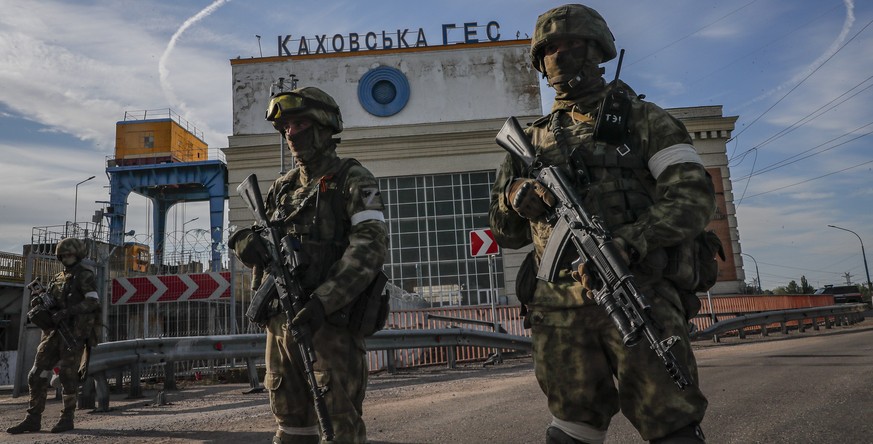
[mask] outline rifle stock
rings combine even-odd
[[[597,215],[590,215],[584,208],[570,183],[558,167],[541,165],[536,158],[536,151],[523,132],[515,117],[510,117],[497,135],[496,141],[501,147],[524,163],[530,176],[536,175],[536,180],[552,192],[557,200],[555,207],[550,210],[547,219],[553,226],[553,232],[543,251],[537,278],[553,283],[561,268],[560,258],[571,245],[580,256],[572,265],[575,270],[582,262],[586,263],[586,272],[594,274],[603,285],[593,293],[596,301],[610,317],[628,347],[634,346],[644,338],[662,361],[670,378],[681,390],[692,383],[687,370],[669,349],[680,339],[677,335],[660,340],[660,328],[651,315],[652,310],[647,298],[639,289],[626,262],[611,236]]]
[[[304,306],[308,299],[301,286],[297,277],[303,270],[304,266],[294,238],[288,235],[283,236],[281,227],[269,222],[256,175],[251,173],[239,186],[236,190],[255,217],[255,224],[252,229],[261,239],[269,252],[271,260],[266,266],[266,270],[273,279],[265,281],[275,285],[279,295],[280,304],[287,317],[287,324],[295,343],[298,345],[303,367],[309,386],[322,435],[326,441],[332,441],[334,437],[333,427],[327,408],[325,395],[329,387],[319,385],[315,377],[314,364],[317,359],[312,339],[312,331],[308,325],[292,325],[291,321]]]

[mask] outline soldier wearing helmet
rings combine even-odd
[[[85,242],[76,238],[65,238],[56,245],[56,256],[65,269],[54,277],[45,291],[52,302],[48,309],[51,314],[50,326],[43,327],[33,366],[28,375],[30,397],[26,418],[19,424],[6,429],[8,433],[15,434],[40,431],[41,420],[54,367],[59,367],[59,378],[63,391],[63,407],[60,418],[51,430],[52,434],[74,429],[74,416],[79,388],[87,370],[87,355],[97,342],[100,304],[94,271],[81,262],[87,255],[88,248]],[[63,341],[57,329],[60,324],[66,324],[73,337],[72,348]],[[39,292],[35,293],[31,302],[32,307],[42,304]]]
[[[618,244],[639,286],[652,304],[652,316],[662,325],[664,337],[677,336],[682,340],[670,349],[689,370],[694,384],[679,391],[648,346],[625,347],[616,327],[592,296],[598,285],[586,272],[584,265],[571,270],[576,251],[565,253],[565,267],[553,283],[536,279],[537,267],[553,230],[546,213],[557,202],[554,195],[533,179],[537,174],[507,156],[499,169],[491,194],[489,222],[497,243],[505,248],[519,249],[533,243],[533,250],[519,268],[517,295],[527,309],[526,322],[531,328],[536,376],[546,396],[553,420],[546,430],[546,443],[603,443],[611,418],[621,410],[645,439],[655,443],[689,443],[705,441],[700,427],[708,402],[699,387],[696,364],[688,338],[688,321],[700,308],[695,292],[695,262],[689,252],[694,239],[706,226],[715,210],[714,187],[684,125],[656,105],[642,100],[622,81],[606,84],[600,64],[617,57],[614,39],[603,17],[596,10],[575,3],[550,9],[538,17],[531,41],[531,62],[557,93],[550,113],[532,123],[525,131],[536,150],[539,164],[561,166],[587,211],[599,216]],[[612,138],[594,136],[599,119],[614,103],[613,96],[627,112]]]
[[[368,374],[363,334],[349,327],[351,305],[381,270],[387,254],[387,230],[378,183],[373,174],[354,159],[337,157],[335,135],[343,130],[340,108],[330,95],[315,87],[305,87],[277,94],[271,98],[265,117],[283,135],[296,162],[296,167],[274,182],[264,200],[269,219],[284,224],[285,232],[298,240],[307,267],[300,284],[312,298],[291,322],[295,324],[308,323],[313,331],[313,342],[317,359],[314,367],[319,383],[327,385],[327,406],[337,442],[366,442],[366,428],[361,414]],[[319,429],[311,395],[298,362],[299,352],[286,325],[287,317],[279,308],[278,301],[272,300],[268,314],[265,387],[270,390],[270,402],[278,427],[273,443],[316,443],[320,441]],[[253,274],[259,275],[268,256],[252,230],[244,229],[232,234],[229,245],[243,263],[253,268]]]

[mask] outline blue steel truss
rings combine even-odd
[[[106,171],[110,178],[110,204],[106,215],[109,219],[110,233],[110,244],[122,245],[125,228],[127,202],[129,194],[133,192],[149,198],[153,204],[154,237],[153,254],[155,265],[160,269],[163,263],[167,211],[175,204],[181,202],[208,201],[210,212],[211,259],[210,270],[220,272],[221,262],[221,245],[223,237],[225,201],[228,197],[227,180],[228,175],[226,163],[218,160],[208,160],[195,162],[178,162],[162,164],[108,167]]]

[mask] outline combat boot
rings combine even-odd
[[[52,427],[51,432],[54,433],[58,433],[68,431],[74,429],[74,416],[76,408],[77,399],[77,395],[65,395],[63,397],[63,401],[64,407],[61,413],[61,415],[57,423]]]
[[[74,419],[73,414],[69,414],[63,413],[55,425],[51,429],[51,433],[59,433],[67,431],[74,429]]]
[[[705,437],[699,424],[694,423],[672,432],[669,434],[663,437],[651,440],[650,444],[696,444],[705,443]]]
[[[278,430],[272,440],[272,444],[318,444],[321,438],[317,435],[290,435]]]
[[[568,435],[562,430],[557,427],[551,426],[547,428],[546,435],[546,444],[587,444],[583,441],[578,440]]]
[[[12,434],[19,434],[29,432],[39,432],[41,428],[41,415],[36,415],[28,414],[24,420],[17,425],[7,428],[5,432]]]

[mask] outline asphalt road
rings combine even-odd
[[[711,443],[873,443],[873,319],[857,326],[826,333],[792,333],[789,340],[730,340],[717,345],[706,342],[695,346],[700,366],[702,388],[711,402],[703,427]],[[372,376],[364,409],[371,443],[543,443],[545,428],[550,419],[544,399],[535,381],[529,357],[518,357],[495,366],[471,365],[455,369],[434,368]],[[153,398],[158,390],[145,390],[147,398],[125,399],[125,394],[114,394],[111,401],[112,411],[98,414],[77,411],[76,430],[60,435],[46,433],[19,435],[0,435],[0,442],[21,443],[218,443],[269,442],[274,426],[266,394],[242,394],[247,385],[180,385],[181,390],[166,393],[167,405],[156,405]],[[0,428],[4,429],[23,418],[27,397],[12,398],[8,393],[0,395]],[[641,443],[635,431],[621,415],[617,415],[606,439],[611,443]],[[42,427],[50,428],[60,409],[60,401],[50,400]]]

